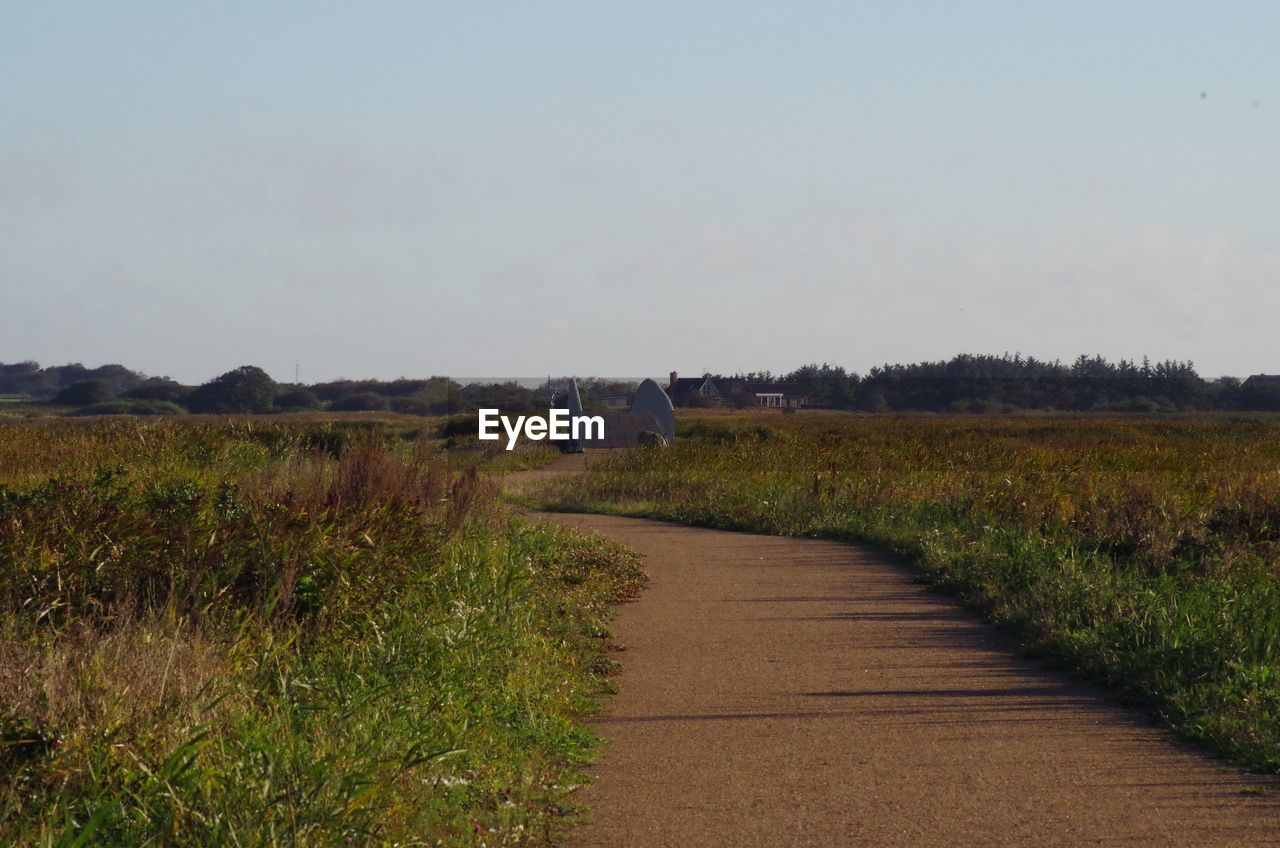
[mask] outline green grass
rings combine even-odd
[[[729,529],[874,543],[904,556],[929,580],[1018,634],[1024,646],[1149,707],[1178,734],[1256,770],[1280,773],[1280,429],[1269,419],[1038,417],[1028,419],[727,416],[683,421],[675,448],[629,452],[593,464],[586,474],[557,483],[544,500],[559,509],[604,510]]]
[[[183,415],[188,414],[184,408],[175,403],[157,400],[142,400],[126,398],[121,398],[89,404],[78,408],[69,414],[80,417],[119,415]]]
[[[641,578],[634,556],[602,541],[520,521],[504,510],[483,474],[494,457],[447,454],[429,434],[377,423],[283,422],[61,421],[0,427],[0,843],[31,845],[490,845],[551,843],[573,817],[572,792],[594,741],[581,722],[605,687],[603,649],[610,603],[635,592]]]

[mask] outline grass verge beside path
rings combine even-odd
[[[674,449],[630,451],[593,463],[585,474],[550,483],[541,500],[549,508],[643,516],[725,529],[865,542],[902,554],[928,580],[1017,634],[1024,646],[1149,707],[1180,735],[1257,771],[1280,773],[1280,429],[1266,420],[1047,418],[1024,419],[717,416],[684,422]]]
[[[633,594],[643,577],[635,557],[614,544],[519,520],[501,507],[481,456],[456,462],[430,439],[378,427],[290,424],[103,421],[85,425],[0,425],[0,844],[22,845],[522,845],[551,843],[573,817],[571,795],[594,740],[581,721],[606,687],[603,649],[610,603]]]

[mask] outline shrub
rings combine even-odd
[[[140,400],[165,401],[181,404],[191,395],[194,389],[171,380],[160,378],[155,378],[135,387],[124,394],[124,397]]]
[[[478,432],[478,419],[476,415],[470,414],[456,414],[445,419],[440,428],[439,435],[443,438],[448,438],[456,436],[476,436]]]
[[[314,392],[304,387],[294,387],[275,396],[274,405],[277,410],[313,410],[318,409],[322,406],[321,402]]]
[[[391,407],[387,397],[371,392],[366,392],[347,396],[332,403],[329,408],[335,411],[386,411]]]
[[[59,392],[53,399],[53,404],[71,406],[83,406],[109,400],[114,396],[111,384],[104,380],[90,379],[76,382]]]

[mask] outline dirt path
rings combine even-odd
[[[912,580],[908,571],[879,555],[848,545],[721,532],[606,516],[552,515],[549,520],[611,537],[643,553],[651,580],[640,601],[623,606],[613,628],[622,652],[618,691],[596,723],[607,744],[593,784],[581,794],[592,819],[575,833],[579,844],[594,846],[910,846],[1280,845],[1280,793],[1260,790],[1264,783],[1177,746],[1139,714],[1114,706],[1094,691],[1020,658],[1008,640]],[[567,458],[551,474],[581,459]]]

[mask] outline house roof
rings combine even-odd
[[[710,377],[683,377],[675,379],[677,381],[666,388],[667,396],[674,400],[691,395],[699,395],[701,389],[709,383],[717,390],[712,393],[719,393],[719,389]]]
[[[705,376],[698,377],[678,378],[674,383],[666,388],[668,395],[673,397],[682,396],[687,394],[696,392],[701,389],[704,384],[710,382],[710,378]]]

